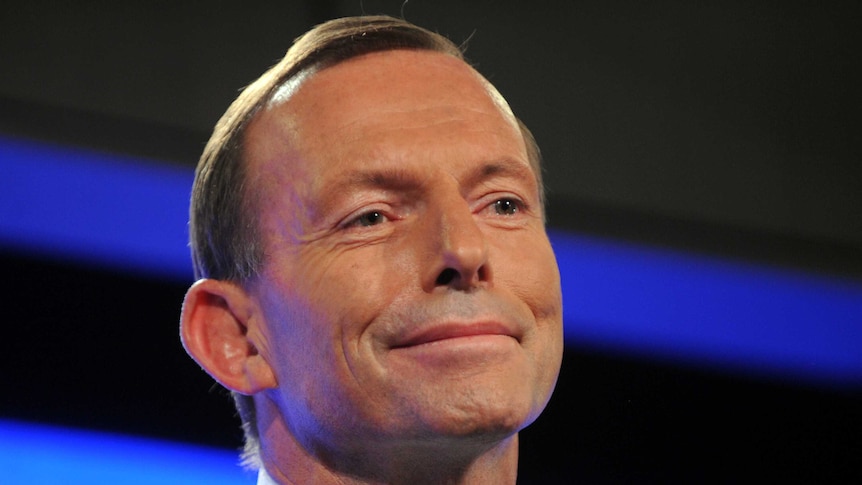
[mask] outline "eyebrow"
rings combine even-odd
[[[495,178],[508,178],[522,180],[535,180],[532,170],[526,163],[520,162],[510,158],[504,158],[484,163],[475,167],[462,182],[462,186],[473,187],[487,180]]]
[[[342,191],[357,187],[360,188],[373,188],[389,190],[411,190],[420,187],[423,183],[421,179],[414,174],[402,169],[398,167],[389,167],[382,169],[361,169],[349,172],[344,178],[334,184],[330,189]]]
[[[425,183],[423,174],[397,167],[388,167],[379,169],[358,169],[348,172],[344,177],[323,189],[328,193],[344,194],[358,190],[367,189],[376,189],[401,193],[419,190]],[[509,158],[502,158],[478,164],[472,168],[459,180],[459,184],[468,191],[486,181],[496,178],[507,178],[535,182],[535,178],[531,168],[525,163]],[[323,207],[330,205],[324,202]]]
[[[312,206],[317,214],[324,214],[338,204],[338,200],[349,194],[364,190],[373,189],[395,192],[408,192],[418,190],[423,183],[420,177],[398,167],[388,167],[379,169],[373,168],[365,169],[361,168],[349,171],[337,180],[325,186],[317,186],[314,192],[319,194]],[[335,194],[332,196],[324,196],[324,194]]]
[[[396,167],[388,167],[381,169],[360,169],[350,172],[341,180],[335,183],[329,190],[346,190],[354,187],[365,188],[375,188],[389,190],[410,190],[419,188],[423,183],[422,177],[412,172]],[[460,182],[462,186],[473,187],[486,180],[494,178],[533,179],[534,175],[528,165],[508,158],[504,158],[479,164],[468,171],[466,175]]]

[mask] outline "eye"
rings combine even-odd
[[[499,215],[513,215],[521,210],[521,203],[515,199],[509,198],[504,198],[495,201],[492,205],[495,213]]]
[[[348,223],[348,227],[367,227],[377,225],[386,221],[387,217],[380,211],[370,211],[359,215]]]

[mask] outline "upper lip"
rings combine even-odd
[[[515,331],[514,327],[497,320],[482,320],[471,322],[447,322],[425,326],[407,334],[404,338],[398,339],[394,347],[409,347],[446,339],[484,335],[500,335],[509,336],[520,341],[519,334]]]

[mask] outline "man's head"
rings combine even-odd
[[[192,202],[192,245],[197,274],[205,279],[189,289],[183,316],[183,340],[190,353],[222,384],[245,397],[237,400],[243,416],[262,437],[264,461],[302,452],[341,472],[380,477],[387,473],[374,458],[399,456],[412,463],[421,450],[482,451],[509,440],[543,410],[556,379],[562,350],[560,293],[556,264],[544,230],[538,152],[528,134],[493,87],[464,62],[457,47],[441,37],[396,19],[378,17],[334,21],[299,39],[283,61],[246,90],[221,119],[199,165]]]

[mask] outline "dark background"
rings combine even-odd
[[[424,1],[168,2],[53,2],[38,0],[0,6],[0,133],[193,166],[217,119],[240,88],[281,57],[293,38],[325,19],[362,12],[395,14],[468,44],[467,56],[499,89],[537,137],[545,155],[552,227],[862,281],[862,148],[860,114],[862,8],[858,2],[624,2]],[[632,483],[778,481],[817,483],[862,479],[862,390],[758,377],[576,346],[567,347],[558,389],[545,415],[522,435],[522,480],[526,483]],[[177,336],[178,306],[190,281],[139,274],[0,247],[6,320],[0,346],[4,363],[0,417],[125,432],[235,448],[241,438],[229,399],[182,351]]]

